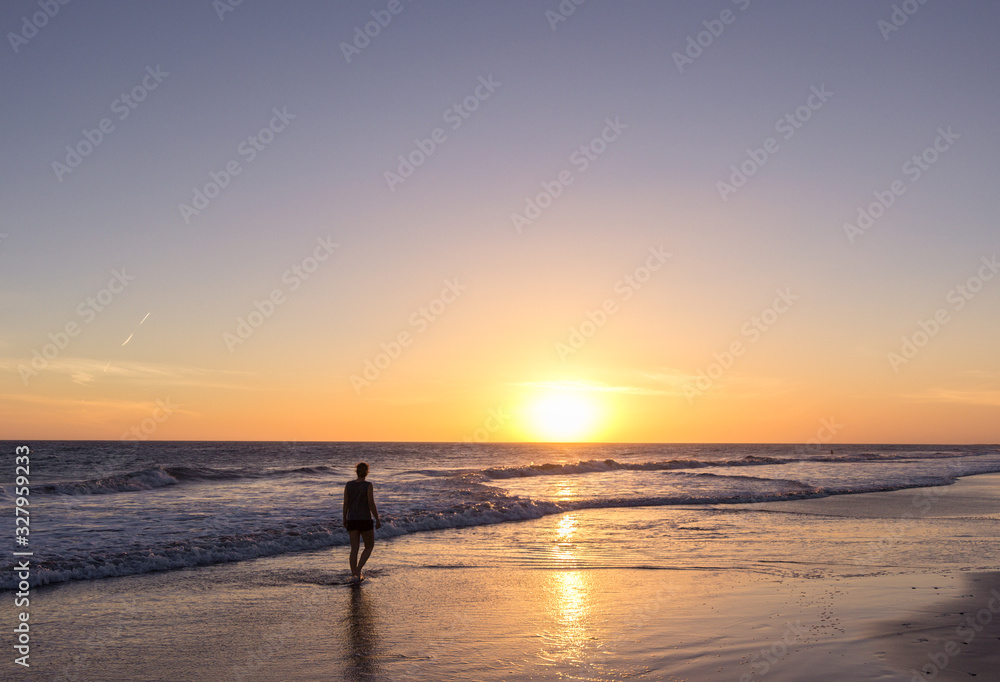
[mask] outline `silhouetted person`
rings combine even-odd
[[[356,465],[357,479],[349,482],[345,485],[343,515],[344,526],[348,531],[351,543],[350,564],[352,574],[359,582],[364,579],[361,570],[370,556],[374,543],[374,528],[380,528],[381,525],[373,494],[373,485],[365,480],[369,469],[367,463],[361,462]],[[360,541],[363,537],[366,546],[359,559],[358,553]]]

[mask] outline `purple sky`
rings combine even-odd
[[[419,400],[469,407],[461,419],[392,431],[393,437],[456,439],[496,402],[521,400],[503,386],[545,381],[585,381],[598,388],[650,396],[644,414],[681,414],[674,427],[624,423],[610,435],[622,440],[714,440],[709,424],[745,411],[769,385],[774,407],[829,393],[798,420],[732,429],[733,439],[805,440],[823,415],[839,413],[853,425],[846,440],[999,440],[1000,366],[996,352],[1000,287],[993,279],[960,305],[948,295],[997,253],[998,4],[991,2],[583,2],[268,2],[248,0],[220,14],[221,2],[17,2],[0,9],[0,122],[0,361],[5,435],[114,437],[156,398],[174,394],[190,411],[163,428],[162,437],[234,437],[234,418],[218,404],[240,404],[255,415],[268,409],[262,392],[309,401],[323,395],[349,421],[322,423],[321,413],[264,428],[259,437],[376,437],[377,410]],[[801,298],[702,401],[683,401],[681,390],[712,362],[785,287]],[[360,394],[350,380],[402,329],[421,334],[380,380]],[[589,312],[610,296],[622,306],[605,326],[568,360],[557,351]],[[672,254],[669,264],[627,303],[614,286],[659,246]],[[439,295],[450,277],[469,288],[423,335],[409,315]],[[18,370],[69,322],[82,329],[36,376]],[[890,357],[942,308],[949,318],[921,352],[901,365]],[[238,323],[276,288],[283,296],[272,318],[234,347]],[[123,269],[134,279],[92,318],[81,307]],[[859,210],[887,193],[903,188],[871,228],[856,231]],[[377,17],[392,19],[347,59],[344,46]],[[515,228],[529,198],[558,193],[532,223]],[[307,262],[323,238],[338,244],[327,261]],[[225,186],[195,215],[195,191],[213,193],[212,176]],[[741,187],[722,188],[742,163],[753,173]],[[410,177],[393,179],[403,155],[420,161]],[[560,5],[576,11],[554,24]],[[306,279],[291,269],[316,266]]]

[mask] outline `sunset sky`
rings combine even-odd
[[[0,51],[0,439],[434,440],[588,440],[635,442],[1000,442],[1000,266],[997,113],[1000,109],[1000,6],[992,2],[606,2],[261,2],[68,3],[49,17],[38,2],[19,0],[0,9],[5,42]]]

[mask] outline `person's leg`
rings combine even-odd
[[[357,577],[360,573],[360,569],[358,565],[358,553],[362,531],[356,530],[348,530],[351,545],[350,558],[350,564],[352,575]]]
[[[357,574],[360,578],[362,568],[371,554],[373,548],[375,537],[374,529],[360,532],[361,537],[364,538],[365,548],[357,562]]]

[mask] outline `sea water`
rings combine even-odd
[[[705,537],[738,532],[724,522],[725,511],[737,505],[950,484],[960,477],[1000,470],[1000,450],[995,446],[848,445],[829,449],[803,445],[515,444],[287,442],[156,442],[42,441],[30,444],[30,543],[33,585],[106,578],[248,560],[346,544],[348,536],[341,525],[344,483],[354,477],[354,463],[368,461],[382,523],[380,539],[426,534],[447,529],[472,528],[465,541],[487,548],[500,525],[550,516],[562,524],[576,522],[570,512],[599,511],[605,530],[622,518],[647,537],[647,562],[683,561],[683,557],[658,555],[655,540],[665,529],[644,527],[639,507],[673,508],[677,513],[651,515],[675,533]],[[559,562],[551,547],[530,556],[530,537],[520,549],[527,562]],[[13,467],[0,488],[0,503],[10,507],[14,498]],[[593,565],[614,564],[606,542],[594,547]],[[0,589],[12,589],[13,574],[0,577]],[[475,547],[462,552],[464,562],[474,561]],[[575,552],[573,561],[587,560],[586,553]],[[7,451],[23,443],[3,443]],[[8,515],[11,537],[15,521]]]

